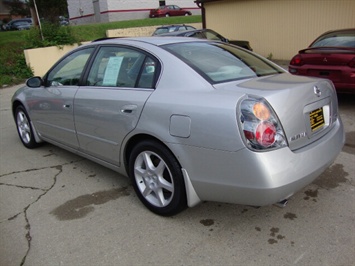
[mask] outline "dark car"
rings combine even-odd
[[[25,21],[20,21],[16,22],[12,25],[14,31],[15,30],[28,30],[32,27],[32,23],[29,23]]]
[[[181,24],[183,25],[170,25],[158,27],[156,29],[153,33],[152,35],[158,35],[173,32],[179,31],[192,30],[196,29],[195,27],[187,25]]]
[[[202,39],[215,40],[233,44],[249,50],[252,51],[252,49],[248,41],[238,40],[230,40],[224,37],[220,34],[210,29],[195,29],[193,30],[177,31],[159,35],[162,36],[173,36],[188,37],[192,37]]]
[[[337,92],[348,93],[355,93],[355,28],[351,29],[346,29],[329,31],[321,35],[305,49],[299,51],[298,54],[293,57],[289,64],[289,70],[290,74],[325,78],[332,80],[337,91]]]
[[[150,12],[149,16],[150,18],[161,17],[180,16],[187,16],[191,15],[191,12],[176,5],[164,5],[166,6],[161,6],[155,9],[151,9]]]
[[[32,18],[20,18],[22,19],[18,19],[12,20],[5,25],[4,28],[4,29],[8,31],[15,30],[22,30],[29,29],[32,25]]]

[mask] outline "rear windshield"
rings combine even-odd
[[[207,80],[212,83],[219,83],[236,80],[272,75],[285,72],[282,69],[271,64],[264,59],[254,54],[231,45],[221,43],[207,42],[190,42],[188,43],[179,43],[164,45],[163,48],[172,53],[194,69]]]
[[[311,46],[312,47],[344,47],[355,48],[355,29],[354,31],[340,32],[335,32],[322,36],[314,42]]]

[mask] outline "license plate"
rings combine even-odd
[[[313,132],[322,127],[325,125],[324,115],[323,112],[323,108],[318,108],[320,109],[313,110],[309,115],[310,119],[310,123],[312,132]]]

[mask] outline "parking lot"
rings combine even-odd
[[[134,192],[129,180],[108,169],[49,144],[34,150],[24,148],[18,137],[11,113],[10,98],[19,86],[0,89],[0,266],[25,265],[297,265],[354,265],[355,253],[355,96],[339,95],[339,106],[346,132],[346,143],[336,161],[314,182],[292,197],[285,208],[270,206],[258,208],[238,205],[206,202],[172,217],[160,217],[148,211],[140,202]]]

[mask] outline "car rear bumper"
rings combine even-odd
[[[213,201],[258,206],[269,205],[290,197],[295,193],[310,183],[331,165],[341,150],[345,141],[345,137],[341,120],[340,119],[335,123],[331,132],[315,142],[293,153],[289,148],[284,148],[268,152],[256,152],[246,149],[235,152],[230,152],[192,147],[184,147],[184,151],[188,150],[188,155],[177,155],[183,168],[185,169],[191,181],[191,185],[201,201]]]
[[[328,79],[332,81],[337,91],[338,92],[342,92],[355,93],[355,69],[348,67],[332,66],[331,70],[328,66],[313,66],[309,65],[299,66],[293,66],[289,65],[289,71],[291,74],[311,77],[315,77]]]

